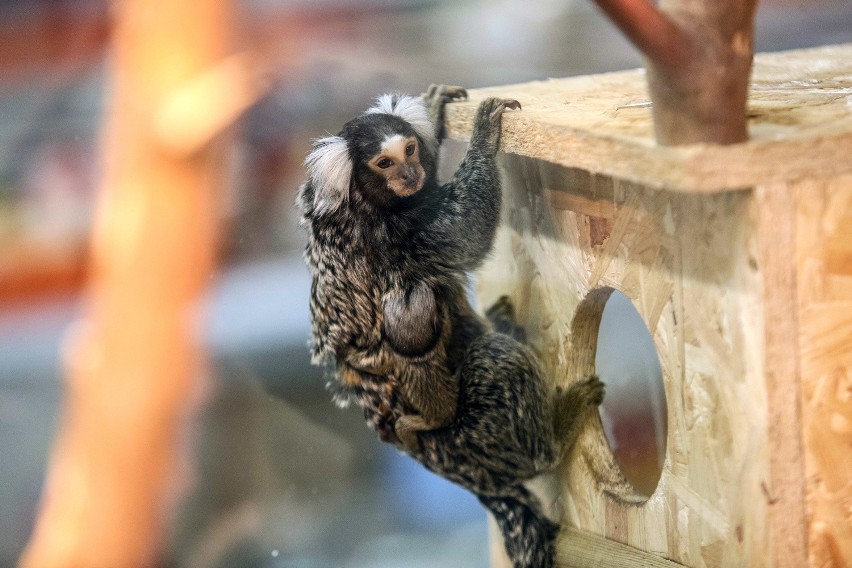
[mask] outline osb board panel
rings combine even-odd
[[[696,193],[751,187],[777,180],[823,177],[852,170],[852,117],[848,102],[852,96],[852,44],[759,55],[755,58],[748,112],[751,141],[731,146],[656,147],[653,139],[650,106],[643,70],[550,80],[470,91],[470,101],[447,106],[447,135],[461,140],[469,140],[476,103],[488,95],[519,99],[524,109],[504,115],[503,149],[509,152],[668,189]]]
[[[770,476],[763,488],[770,502],[770,529],[772,552],[778,568],[797,568],[807,565],[807,555],[804,492],[804,461],[802,444],[800,370],[798,348],[798,314],[795,239],[795,196],[786,183],[777,182],[756,187],[753,192],[753,220],[758,232],[758,262],[761,267],[763,320],[760,325],[764,334],[764,368],[767,397]]]
[[[796,220],[799,312],[804,439],[805,447],[806,494],[809,519],[809,542],[811,567],[837,567],[852,566],[852,338],[852,201],[852,174],[830,180],[802,182],[790,188],[797,198],[797,216]]]
[[[571,329],[580,302],[592,290],[609,285],[630,297],[653,335],[663,371],[669,414],[667,455],[659,488],[648,501],[638,505],[626,494],[598,423],[589,423],[563,474],[565,498],[564,520],[585,531],[619,541],[689,566],[771,566],[769,517],[770,485],[766,386],[764,375],[761,280],[756,237],[750,230],[753,211],[748,191],[703,196],[653,190],[634,184],[513,155],[502,157],[506,173],[505,205],[494,256],[479,276],[482,306],[507,293],[513,298],[534,347],[555,384],[567,384],[588,372],[588,361],[593,361],[594,341]]]
[[[679,568],[683,566],[653,554],[641,552],[633,548],[605,538],[574,529],[570,527],[564,527],[557,540],[557,565],[572,568]]]

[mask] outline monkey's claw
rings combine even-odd
[[[479,108],[479,115],[482,119],[487,120],[496,125],[499,124],[503,113],[507,109],[517,110],[521,109],[521,105],[516,99],[505,99],[494,97],[489,97],[482,101]]]
[[[494,107],[491,113],[491,118],[495,119],[501,115],[506,109],[517,110],[521,110],[521,104],[517,100],[511,99],[495,99]]]
[[[519,101],[512,99],[507,99],[503,101],[504,107],[509,109],[516,110],[521,110],[521,105]]]

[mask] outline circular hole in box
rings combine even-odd
[[[600,319],[597,336],[594,365],[596,373],[606,386],[606,395],[600,413],[607,441],[622,472],[638,494],[648,497],[654,492],[661,478],[666,449],[667,427],[667,409],[662,372],[654,341],[643,319],[630,300],[622,293],[613,289],[605,289],[608,293]]]

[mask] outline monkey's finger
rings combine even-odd
[[[466,89],[462,87],[458,86],[453,86],[441,85],[441,94],[445,99],[448,102],[459,100],[468,100],[468,94]]]

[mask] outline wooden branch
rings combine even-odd
[[[597,4],[638,49],[654,61],[673,69],[684,66],[692,54],[693,47],[690,37],[681,30],[672,19],[649,0],[594,0]]]
[[[745,108],[753,53],[753,23],[757,0],[665,0],[658,7],[648,0],[594,0],[625,34],[647,57],[648,85],[653,105],[655,133],[658,142],[666,146],[699,143],[732,144],[746,141],[748,137]]]
[[[457,140],[469,140],[477,103],[488,96],[521,99],[524,112],[506,114],[500,146],[505,152],[535,158],[564,166],[679,192],[706,193],[752,187],[770,182],[836,176],[852,169],[852,117],[843,94],[848,87],[843,78],[852,75],[852,44],[761,54],[755,57],[753,90],[748,110],[757,118],[750,142],[741,145],[664,148],[655,147],[651,112],[635,103],[648,100],[646,74],[633,70],[588,77],[575,77],[468,91],[470,101],[455,103],[447,107],[445,129],[448,137]],[[590,216],[611,219],[615,208],[609,199],[589,201],[572,193],[548,191],[547,196],[554,208],[576,210]],[[819,247],[830,247],[832,262],[841,262],[848,253],[843,253],[836,241],[819,243]]]
[[[93,267],[87,314],[69,343],[67,396],[40,512],[32,538],[19,564],[23,568],[77,567],[94,568],[154,566],[178,457],[177,438],[199,376],[202,358],[197,336],[199,300],[213,269],[221,179],[225,162],[223,140],[206,145],[189,158],[165,144],[153,127],[156,110],[178,90],[228,55],[228,26],[233,19],[224,1],[125,0],[114,4],[113,88],[104,135],[105,164],[92,242]]]

